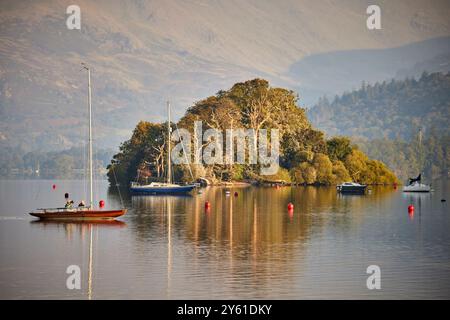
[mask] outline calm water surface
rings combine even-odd
[[[64,203],[64,193],[69,191],[75,202],[84,199],[85,185],[80,181],[0,181],[0,299],[110,299],[114,298],[137,299],[260,299],[289,299],[334,298],[341,299],[382,299],[450,298],[450,181],[435,181],[432,194],[405,194],[390,187],[376,188],[367,196],[338,196],[334,188],[297,187],[293,188],[232,188],[239,196],[225,196],[225,188],[213,187],[203,189],[203,193],[187,197],[161,196],[132,197],[122,193],[124,204],[130,211],[115,224],[63,223],[40,222],[25,213],[37,207],[60,206]],[[96,182],[96,200],[105,199],[107,207],[120,206],[120,196],[109,189],[106,180]],[[68,265],[79,265],[82,273],[80,290],[67,290],[66,284]],[[378,265],[381,269],[381,290],[368,290],[366,285],[368,265]],[[92,239],[91,281],[89,282],[89,255],[91,229]],[[286,208],[288,202],[295,203],[294,214],[289,214]],[[408,215],[407,208],[411,202],[416,207],[414,215]],[[204,201],[210,201],[211,209],[205,212]],[[51,190],[54,182],[57,190]]]

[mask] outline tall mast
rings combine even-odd
[[[170,154],[171,148],[171,129],[170,122],[171,124],[170,109],[170,105],[169,101],[167,101],[168,117],[168,148],[167,155],[168,159],[167,160],[168,166],[167,183],[171,183],[171,158]]]
[[[423,137],[422,133],[422,129],[420,126],[418,135],[419,151],[419,158],[421,169],[420,167],[421,173],[424,168],[424,164],[423,149],[422,141]]]
[[[92,154],[92,116],[91,95],[91,83],[90,68],[88,67],[83,63],[82,64],[83,68],[87,70],[88,74],[88,103],[89,125],[89,141],[88,139],[89,147],[88,156],[89,178],[89,188],[90,198],[89,207],[92,208],[93,206],[93,175]]]

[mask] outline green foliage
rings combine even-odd
[[[375,160],[370,160],[362,151],[357,149],[353,149],[351,154],[347,156],[344,163],[353,181],[368,184],[388,184],[399,183],[396,177],[382,162]]]
[[[336,137],[329,139],[327,142],[327,152],[331,160],[334,161],[338,160],[340,161],[344,161],[348,154],[349,155],[352,151],[352,149],[350,139],[346,137]]]
[[[283,181],[301,184],[332,184],[352,179],[364,182],[369,181],[391,183],[392,178],[385,167],[376,162],[372,162],[359,150],[351,147],[349,138],[339,137],[326,140],[323,132],[312,128],[303,109],[297,106],[298,97],[291,91],[281,88],[272,88],[266,80],[256,79],[236,84],[230,89],[220,91],[215,95],[199,101],[193,105],[179,121],[178,127],[191,131],[192,140],[196,138],[193,130],[195,121],[203,121],[202,133],[209,128],[221,130],[225,134],[224,130],[236,128],[253,129],[257,134],[258,130],[277,128],[280,134],[280,168],[277,174],[260,176],[260,164],[253,165],[245,164],[202,164],[192,166],[194,178],[203,177],[215,182],[226,181],[237,181],[247,179],[259,181]],[[123,143],[108,169],[109,180],[113,183],[114,171],[120,182],[127,183],[138,175],[145,181],[149,179],[160,179],[164,173],[165,159],[164,137],[166,133],[164,125],[145,122],[140,122],[136,127],[130,140]],[[191,177],[187,166],[183,165],[174,170],[174,176],[177,181],[190,181]],[[379,173],[387,177],[376,177]],[[224,155],[226,146],[224,142]]]
[[[308,165],[304,173],[305,183],[310,185],[316,183],[317,174],[316,170],[313,166],[309,165]]]
[[[319,100],[318,104],[309,111],[309,116],[315,125],[332,135],[348,135],[372,158],[382,161],[392,168],[397,176],[404,180],[410,177],[415,176],[420,172],[424,172],[426,177],[435,178],[448,175],[450,164],[449,157],[450,123],[450,74],[435,73],[429,74],[423,73],[420,79],[393,80],[389,82],[377,83],[370,85],[363,84],[359,90],[346,93],[330,102],[325,97]],[[327,143],[328,154],[333,162],[337,159],[343,161],[347,157],[350,145],[346,138],[332,138]],[[420,143],[418,133],[421,128],[424,134],[422,143]],[[364,179],[372,181],[378,180],[369,174]],[[361,178],[356,169],[354,178]],[[352,167],[356,163],[347,163]]]
[[[164,162],[166,158],[166,153],[164,141],[164,135],[167,131],[167,124],[157,124],[141,121],[136,126],[130,139],[124,142],[120,147],[120,152],[112,157],[113,159],[108,167],[108,179],[111,183],[115,183],[115,178],[120,183],[126,185],[137,177],[141,180],[146,181],[150,177],[156,180],[161,180],[165,171]]]
[[[363,137],[370,140],[383,138],[390,139],[399,139],[409,141],[416,135],[419,127],[428,128],[435,127],[444,136],[450,135],[450,84],[450,74],[435,73],[429,74],[425,73],[418,79],[394,80],[387,82],[364,85],[358,90],[345,93],[341,96],[337,96],[331,103],[325,98],[319,100],[318,104],[309,110],[309,116],[314,125],[332,135],[343,135],[357,137]]]
[[[284,136],[281,145],[281,152],[283,155],[280,162],[286,167],[292,167],[297,165],[301,162],[307,161],[311,161],[315,153],[326,153],[326,144],[323,132],[313,129],[309,127],[309,128],[295,130],[290,134]]]
[[[320,184],[330,184],[334,182],[333,174],[332,171],[333,167],[332,163],[329,158],[326,154],[318,153],[316,153],[313,160],[313,165],[316,170],[316,182]]]
[[[346,158],[344,162],[344,164],[348,171],[353,181],[357,181],[358,182],[362,181],[362,175],[366,167],[368,159],[366,155],[358,149],[354,149]]]
[[[381,161],[390,167],[398,177],[405,181],[410,177],[416,177],[418,173],[423,172],[426,178],[430,179],[448,175],[450,168],[450,136],[441,136],[438,131],[432,128],[424,137],[421,145],[417,136],[409,142],[398,140],[376,139],[369,142],[361,141],[355,141],[370,157]]]
[[[335,183],[338,184],[348,181],[351,181],[351,179],[350,175],[343,162],[342,162],[338,160],[333,165],[332,174],[333,172]]]

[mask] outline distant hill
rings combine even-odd
[[[400,80],[410,77],[418,77],[425,71],[430,72],[450,72],[450,37],[442,37],[392,48],[382,49],[351,50],[322,53],[308,56],[295,63],[290,67],[289,76],[299,83],[293,87],[302,95],[304,104],[312,106],[319,97],[325,95],[332,97],[345,91],[357,89],[363,81],[370,83],[380,82],[393,78]]]
[[[450,74],[436,73],[429,74],[425,73],[417,79],[394,80],[371,84],[363,84],[361,88],[336,97],[331,102],[326,98],[322,98],[317,105],[310,109],[308,113],[309,119],[318,129],[323,130],[329,135],[347,135],[366,140],[387,138],[388,139],[400,139],[408,141],[417,134],[420,127],[425,133],[433,128],[442,136],[450,135]]]
[[[96,148],[115,147],[129,136],[134,124],[140,119],[162,122],[165,118],[164,101],[171,99],[175,118],[181,117],[186,109],[201,98],[237,82],[257,77],[268,79],[274,85],[299,91],[302,105],[309,105],[325,92],[337,93],[365,80],[371,81],[379,66],[370,62],[364,72],[349,74],[346,69],[358,64],[361,55],[350,55],[353,51],[380,50],[431,40],[397,52],[408,57],[406,65],[399,58],[388,64],[388,71],[383,67],[377,77],[393,77],[400,68],[406,72],[415,66],[420,70],[424,62],[435,58],[449,53],[445,46],[450,35],[450,3],[446,0],[422,1],[416,0],[378,1],[382,11],[382,30],[369,31],[366,27],[366,9],[371,1],[257,0],[240,1],[220,0],[153,1],[133,0],[75,1],[81,8],[81,30],[68,30],[65,25],[67,6],[75,3],[65,0],[33,1],[2,0],[0,6],[0,147],[9,146],[23,150],[60,150],[80,146],[86,137],[86,74],[80,71],[79,64],[83,61],[92,66],[94,116]],[[349,61],[341,65],[343,59],[336,59],[324,69],[320,67],[321,55],[337,51]],[[383,59],[390,60],[392,55],[388,54]]]

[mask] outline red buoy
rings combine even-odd
[[[209,209],[211,206],[210,202],[208,201],[206,201],[205,204],[205,209]]]
[[[287,208],[289,211],[290,211],[294,210],[294,205],[292,203],[288,203]]]
[[[415,208],[414,207],[411,203],[408,207],[408,211],[409,213],[413,213]]]
[[[99,207],[102,208],[105,206],[105,201],[104,200],[100,200],[99,203]]]
[[[236,198],[238,196],[238,192],[235,192],[234,195]]]
[[[53,190],[57,189],[56,188],[56,184],[53,184],[52,187]]]

